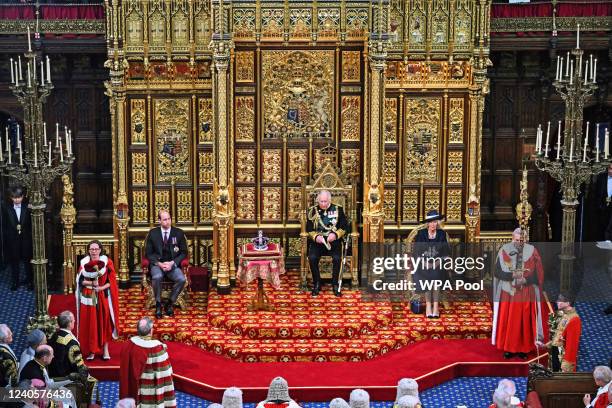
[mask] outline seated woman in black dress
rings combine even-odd
[[[427,286],[428,280],[432,285],[436,280],[444,282],[447,278],[447,273],[442,267],[442,263],[444,258],[450,255],[450,249],[448,244],[447,233],[439,227],[439,221],[444,217],[434,210],[428,212],[424,221],[427,225],[427,228],[420,230],[417,234],[415,240],[413,256],[425,258],[424,261],[428,258],[436,258],[436,261],[430,260],[427,266],[419,268],[413,276],[416,287],[416,293],[425,293],[426,307],[426,316],[429,318],[439,318],[439,288],[434,290],[432,286]]]

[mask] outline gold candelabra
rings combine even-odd
[[[577,199],[581,185],[593,175],[603,172],[610,162],[609,151],[609,131],[605,130],[603,156],[600,150],[599,124],[595,127],[595,146],[589,147],[589,122],[586,123],[586,128],[583,138],[583,117],[584,103],[593,93],[597,87],[596,79],[597,73],[597,59],[592,56],[583,59],[583,51],[579,47],[579,24],[578,26],[576,47],[567,53],[565,57],[557,57],[556,77],[553,84],[565,103],[565,118],[563,126],[561,121],[558,122],[554,154],[551,142],[550,121],[547,125],[546,138],[544,143],[544,133],[540,124],[537,131],[535,164],[537,168],[549,174],[560,183],[563,196],[561,203],[563,207],[561,262],[561,290],[569,290],[574,260],[575,225],[576,209],[579,203]]]
[[[72,148],[71,132],[66,126],[61,133],[59,123],[55,124],[55,138],[47,136],[47,126],[43,119],[43,106],[53,87],[49,57],[43,58],[40,46],[39,33],[35,34],[35,50],[32,50],[32,43],[28,26],[27,39],[28,48],[23,57],[19,55],[16,60],[10,58],[11,83],[10,88],[23,107],[23,133],[18,123],[15,141],[10,140],[8,127],[6,128],[4,146],[0,137],[0,173],[12,178],[27,189],[31,211],[33,250],[33,267],[36,302],[36,310],[28,325],[29,330],[38,328],[48,333],[54,330],[56,321],[48,316],[47,306],[46,258],[45,243],[44,212],[46,207],[45,196],[52,182],[58,177],[69,172],[74,159]]]

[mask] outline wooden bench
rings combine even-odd
[[[553,373],[539,365],[533,364],[530,366],[527,389],[528,395],[527,402],[527,407],[538,407],[533,394],[529,395],[533,390],[536,393],[542,408],[570,408],[583,407],[582,399],[587,392],[592,395],[596,393],[597,387],[595,384],[592,373],[588,372],[570,373]]]

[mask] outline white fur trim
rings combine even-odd
[[[138,336],[135,336],[129,339],[136,345],[145,348],[152,348],[161,345],[165,347],[160,341],[152,339],[150,340],[144,339]]]
[[[148,373],[144,372],[141,376],[141,379],[145,379],[150,380],[156,378],[172,377],[173,372],[171,367],[167,368],[169,369],[159,372],[152,373]]]

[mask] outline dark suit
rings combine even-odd
[[[6,204],[2,206],[3,216],[3,226],[4,258],[11,268],[12,274],[13,285],[19,285],[19,266],[20,262],[24,262],[26,273],[26,283],[33,283],[31,259],[32,259],[32,235],[31,212],[26,203],[22,202],[20,215],[19,219],[12,203]]]
[[[175,303],[185,284],[185,278],[183,273],[180,268],[181,263],[187,256],[187,241],[184,233],[180,228],[171,227],[167,241],[164,243],[161,227],[156,227],[151,230],[148,235],[146,245],[146,256],[150,263],[150,267],[153,290],[155,294],[156,302],[161,302],[161,284],[164,274],[174,283],[170,298],[171,303]],[[158,262],[166,262],[173,261],[174,265],[170,271],[165,272],[158,266]]]

